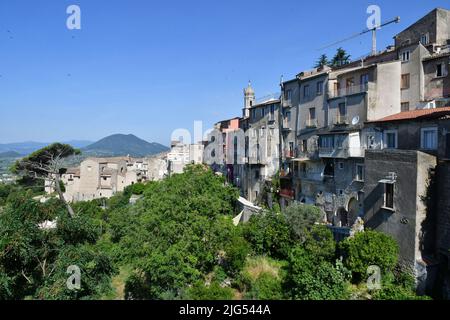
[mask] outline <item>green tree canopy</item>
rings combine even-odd
[[[342,66],[349,63],[350,62],[350,58],[351,56],[341,47],[337,49],[336,53],[331,61],[331,65],[334,67],[337,67]]]

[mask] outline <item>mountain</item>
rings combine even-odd
[[[22,156],[25,156],[35,151],[47,146],[52,143],[40,142],[36,142],[31,141],[27,142],[12,143],[4,144],[0,144],[0,153],[12,151],[16,152]],[[82,148],[92,144],[92,141],[76,140],[64,142],[61,143],[69,144],[76,148]]]
[[[98,156],[124,156],[129,155],[133,157],[142,157],[156,154],[170,150],[168,148],[158,143],[150,143],[131,134],[127,135],[119,134],[115,134],[102,139],[82,149],[83,154],[86,154]]]
[[[20,158],[22,155],[20,153],[13,151],[7,151],[5,152],[0,152],[0,158]]]

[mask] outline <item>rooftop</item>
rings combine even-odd
[[[401,121],[408,120],[427,119],[438,118],[443,116],[450,115],[450,106],[446,106],[448,107],[444,107],[432,109],[421,109],[403,112],[392,115],[381,119],[376,121],[371,122],[377,123],[382,122]]]

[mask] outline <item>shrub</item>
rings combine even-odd
[[[258,300],[279,300],[283,299],[284,295],[282,286],[282,282],[280,278],[272,274],[266,273],[262,273],[256,280],[250,283],[250,289],[246,296],[247,299]]]
[[[368,231],[356,234],[354,238],[349,238],[343,241],[340,246],[343,252],[344,258],[344,265],[353,272],[354,280],[359,281],[366,276],[368,267],[372,265],[375,265],[379,267],[383,273],[393,270],[396,265],[398,260],[399,248],[395,240],[391,237],[382,233],[368,230]]]
[[[345,273],[331,263],[326,261],[318,261],[302,247],[297,247],[292,250],[289,259],[288,274],[285,286],[290,292],[291,298],[301,300],[335,300],[346,299],[349,295],[348,286],[346,280]]]
[[[270,212],[265,212],[258,215],[253,216],[250,220],[244,227],[244,236],[252,246],[253,251],[257,254],[263,255],[266,254],[272,257],[284,259],[286,258],[293,243],[290,232],[290,228],[284,216],[283,215]]]
[[[286,221],[290,228],[291,229],[293,238],[302,242],[304,241],[309,229],[317,222],[321,220],[324,214],[323,214],[322,210],[314,206],[307,205],[301,204],[294,204],[286,208],[284,212],[284,216],[286,217]]]

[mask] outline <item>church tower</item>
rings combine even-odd
[[[244,100],[243,117],[245,118],[249,118],[250,114],[250,108],[254,105],[255,101],[255,93],[252,87],[251,88],[251,83],[249,80],[248,87],[244,89]]]

